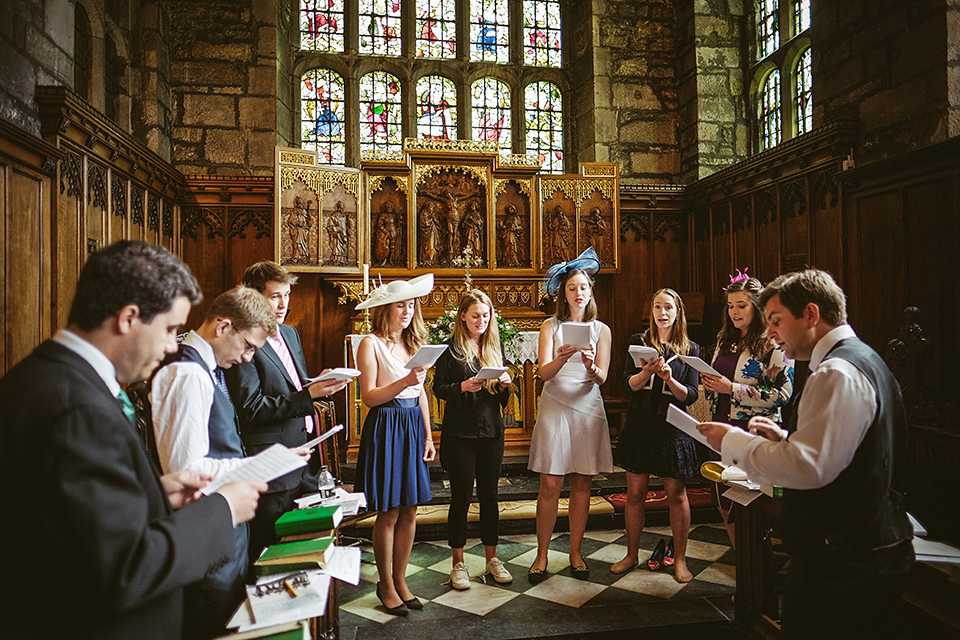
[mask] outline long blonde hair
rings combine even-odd
[[[476,359],[482,367],[502,367],[502,358],[500,336],[494,308],[490,299],[485,293],[479,290],[473,289],[465,292],[462,296],[453,325],[452,338],[454,353],[457,358],[469,363]],[[473,304],[481,304],[487,306],[490,312],[490,321],[485,331],[478,338],[476,346],[469,338],[469,332],[462,317]]]
[[[402,331],[400,340],[410,355],[415,354],[423,344],[427,343],[428,335],[421,313],[421,307],[419,299],[415,298],[414,314],[410,324]],[[390,310],[394,303],[373,307],[371,315],[371,323],[373,332],[388,342],[391,341],[389,323]]]
[[[688,355],[691,344],[687,335],[687,325],[683,302],[678,293],[669,288],[661,288],[651,298],[650,307],[648,339],[649,345],[655,347],[663,356],[668,348],[677,354]],[[672,297],[677,308],[676,319],[672,328],[670,340],[665,344],[661,344],[654,314],[654,300],[661,294]]]

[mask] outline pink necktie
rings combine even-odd
[[[290,352],[284,340],[279,335],[275,338],[268,338],[290,378],[298,391],[302,389],[302,384],[296,369]],[[308,433],[313,433],[314,423],[312,415],[305,416],[305,428]]]

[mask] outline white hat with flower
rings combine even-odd
[[[396,280],[385,285],[381,285],[373,289],[368,295],[367,299],[361,302],[356,306],[356,310],[362,310],[379,306],[388,305],[393,303],[425,296],[432,290],[434,283],[434,274],[428,273],[408,280]]]

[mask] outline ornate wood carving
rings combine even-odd
[[[87,238],[86,243],[86,249],[88,257],[95,252],[100,249],[100,242],[93,238]]]
[[[270,214],[269,210],[263,209],[245,209],[230,217],[228,238],[238,237],[244,239],[247,237],[245,231],[251,224],[254,228],[258,239],[270,235],[270,225],[269,220]]]
[[[142,226],[144,222],[144,191],[136,187],[131,187],[131,223]]]
[[[127,180],[119,175],[113,174],[111,181],[111,189],[112,211],[115,216],[122,217],[126,217]]]
[[[486,191],[486,170],[482,167],[449,167],[438,165],[417,166],[417,196],[418,264],[427,267],[455,267],[454,261],[461,256],[466,247],[470,247],[473,258],[479,260],[479,266],[488,266],[485,242],[488,219]]]
[[[750,197],[742,197],[734,200],[732,204],[732,227],[734,232],[742,231],[748,228],[752,227],[752,213],[750,207]]]
[[[163,200],[162,223],[162,232],[165,237],[173,237],[174,225],[174,216],[173,203],[167,200]]]
[[[777,221],[776,194],[773,189],[767,189],[757,193],[755,197],[755,203],[756,224],[759,225]]]
[[[711,210],[711,216],[713,224],[713,238],[729,233],[730,228],[729,213],[726,206],[720,205]]]
[[[839,200],[839,183],[834,173],[829,171],[823,171],[816,176],[814,183],[812,197],[811,201],[814,206],[818,206],[821,209],[834,208],[838,206]]]
[[[88,194],[87,202],[92,203],[94,207],[98,207],[102,209],[106,207],[106,168],[90,161],[88,171]]]
[[[670,214],[654,214],[654,222],[653,239],[657,242],[665,242],[667,232],[672,231],[677,241],[683,241],[686,237],[686,232],[679,216]]]
[[[63,194],[65,190],[68,197],[80,197],[82,192],[82,177],[81,160],[78,155],[68,150],[61,161],[60,189],[60,193]],[[63,180],[66,179],[66,187]]]
[[[627,213],[621,215],[620,229],[619,232],[621,242],[627,242],[627,231],[633,231],[634,235],[634,242],[645,241],[649,240],[650,213]]]
[[[784,186],[782,190],[781,207],[782,215],[789,218],[806,215],[806,198],[803,183],[799,181],[791,181]]]
[[[198,230],[201,224],[205,225],[208,229],[207,238],[212,239],[218,236],[224,237],[224,218],[226,214],[225,208],[189,207],[181,209],[181,233],[185,238],[198,239]]]
[[[898,333],[898,337],[889,341],[886,348],[885,359],[900,384],[907,412],[908,423],[918,425],[937,426],[939,419],[939,411],[935,403],[929,400],[920,381],[930,362],[934,344],[925,338],[920,322],[920,309],[911,306],[904,309],[902,323]]]
[[[153,194],[149,194],[147,210],[147,228],[152,231],[159,231],[160,225],[160,203],[158,198]]]

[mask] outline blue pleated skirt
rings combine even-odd
[[[367,415],[363,426],[356,470],[355,491],[364,492],[369,510],[385,511],[402,506],[411,506],[429,502],[431,498],[429,471],[423,459],[425,436],[422,415],[417,397],[394,400],[372,408]]]

